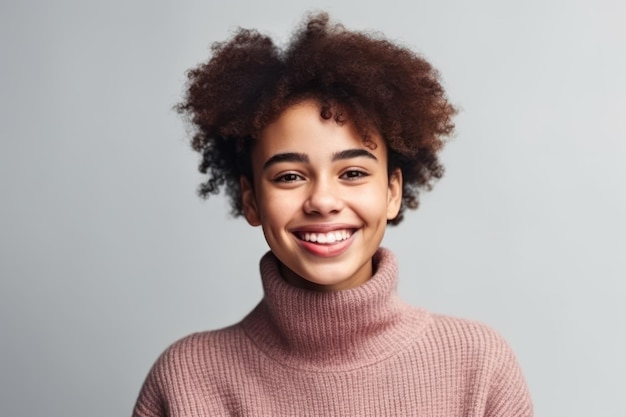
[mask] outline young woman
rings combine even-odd
[[[214,45],[211,60],[190,72],[187,96],[179,108],[197,128],[192,145],[202,156],[201,171],[209,175],[199,192],[205,196],[225,188],[235,215],[243,215],[252,226],[261,226],[270,250],[260,261],[265,297],[243,321],[225,329],[193,334],[172,345],[156,362],[146,380],[134,410],[135,417],[194,416],[490,416],[533,416],[532,407],[524,380],[512,351],[498,334],[481,324],[434,314],[405,304],[396,295],[397,270],[394,255],[380,246],[387,224],[400,224],[405,208],[417,208],[419,191],[429,188],[444,173],[437,156],[453,126],[454,108],[450,105],[432,67],[419,56],[380,37],[345,30],[323,15],[311,16],[286,49],[277,49],[271,40],[253,31],[241,30],[227,42]]]

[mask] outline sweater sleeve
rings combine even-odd
[[[517,360],[512,350],[505,341],[499,365],[495,370],[487,400],[485,413],[485,417],[530,417],[534,416],[533,408],[528,388]]]
[[[164,406],[160,386],[158,379],[159,373],[157,367],[159,362],[157,362],[148,375],[144,383],[140,392],[133,411],[132,417],[167,417],[167,413]]]
[[[203,342],[205,334],[201,333],[194,333],[175,342],[166,349],[154,363],[141,389],[133,411],[132,417],[170,417],[174,415],[197,416],[213,415],[212,410],[216,397],[215,392],[210,389],[216,385],[210,375],[206,373],[207,367],[205,360],[211,356],[208,352],[210,351]]]

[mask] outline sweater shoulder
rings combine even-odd
[[[145,380],[134,408],[133,417],[159,417],[168,415],[166,410],[178,407],[181,401],[189,401],[195,397],[209,399],[209,403],[219,402],[218,382],[220,374],[225,372],[224,367],[233,362],[233,357],[242,345],[243,334],[238,324],[223,329],[193,333],[173,343],[156,359]]]
[[[491,327],[478,321],[437,314],[431,314],[431,325],[429,330],[431,334],[445,339],[448,344],[453,347],[466,348],[489,351],[494,352],[509,349],[509,345],[501,334]]]
[[[497,373],[499,369],[508,368],[517,363],[517,359],[509,344],[501,334],[489,326],[477,321],[436,314],[431,314],[431,319],[422,340],[426,350],[441,357],[462,358],[462,362],[472,368],[477,367]]]
[[[157,359],[154,366],[156,368],[165,368],[173,366],[182,367],[188,369],[192,369],[198,367],[206,368],[207,362],[211,362],[218,357],[228,354],[233,348],[241,342],[241,338],[244,337],[239,325],[237,324],[222,329],[197,332],[188,335],[172,343]]]
[[[431,360],[446,364],[446,368],[458,370],[478,394],[470,401],[472,409],[481,410],[479,414],[487,416],[533,416],[532,404],[526,383],[515,354],[506,340],[495,329],[476,321],[434,314],[424,339],[425,350],[431,352]]]

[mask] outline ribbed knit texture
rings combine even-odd
[[[425,310],[408,306],[399,300],[396,292],[397,270],[395,258],[388,250],[380,249],[374,257],[375,275],[365,284],[349,290],[323,293],[295,288],[281,278],[276,258],[270,252],[260,261],[265,297],[243,321],[225,329],[193,334],[173,344],[155,363],[144,384],[133,413],[134,417],[278,416],[348,416],[501,417],[533,416],[532,406],[524,380],[512,351],[501,337],[488,327],[474,322],[430,314]]]

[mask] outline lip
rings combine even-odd
[[[307,232],[312,233],[326,233],[339,230],[356,230],[360,228],[360,226],[352,224],[342,223],[333,223],[331,224],[317,224],[305,225],[297,227],[290,229],[290,232],[295,233],[303,233]]]
[[[354,225],[344,224],[317,224],[298,227],[291,230],[299,246],[303,248],[308,253],[317,257],[330,258],[339,256],[348,250],[360,228]],[[322,244],[301,240],[296,234],[303,233],[326,233],[340,230],[351,230],[351,236],[344,240],[330,244],[326,243]]]

